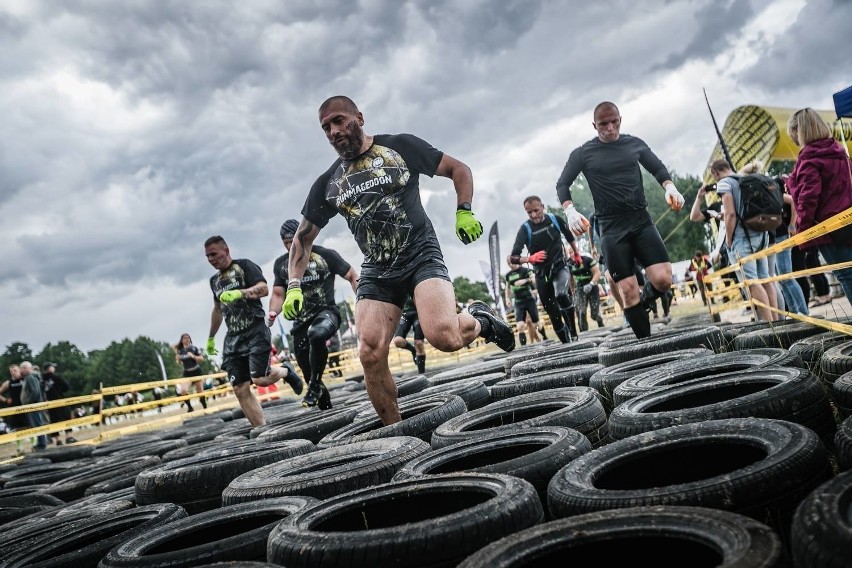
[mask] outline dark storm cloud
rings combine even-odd
[[[783,38],[771,45],[754,65],[741,74],[741,80],[769,90],[787,91],[801,89],[811,83],[837,83],[838,89],[848,86],[852,79],[850,75],[851,51],[848,44],[849,25],[852,20],[852,3],[848,0],[809,0]]]
[[[727,48],[732,38],[736,36],[754,14],[754,8],[748,0],[734,0],[730,2],[711,3],[697,8],[694,13],[693,24],[700,31],[680,49],[667,58],[658,68],[665,69],[675,68],[690,60],[701,59],[706,60],[711,59]]]

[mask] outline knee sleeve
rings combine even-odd
[[[332,337],[335,333],[336,329],[332,321],[326,318],[322,318],[321,320],[311,325],[307,334],[308,340],[312,348],[314,348],[320,344],[325,348],[326,341]]]

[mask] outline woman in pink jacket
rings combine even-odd
[[[797,232],[802,232],[847,209],[852,207],[852,169],[849,157],[841,146],[832,136],[828,126],[816,111],[810,108],[805,108],[795,112],[789,119],[787,129],[793,141],[801,147],[796,163],[787,181],[797,214]],[[817,246],[821,254],[829,264],[852,261],[852,224],[824,236],[815,238],[799,246],[802,250]],[[846,298],[852,303],[852,268],[833,271],[843,288]]]

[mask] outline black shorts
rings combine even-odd
[[[408,312],[403,312],[398,326],[395,333],[395,337],[400,337],[405,338],[412,329],[413,327],[414,335],[414,339],[422,341],[425,337],[422,331],[416,311],[410,311]]]
[[[250,379],[267,376],[270,372],[271,333],[263,320],[258,319],[253,325],[237,334],[227,334],[224,341],[222,368],[228,373],[228,380],[233,387],[252,380]]]
[[[413,264],[409,271],[397,278],[392,279],[366,276],[362,274],[358,281],[357,300],[367,299],[394,304],[402,310],[408,295],[414,295],[414,289],[420,282],[436,278],[451,282],[447,269],[441,257],[430,257]]]
[[[514,310],[516,323],[524,322],[527,314],[529,314],[533,323],[537,323],[539,319],[539,315],[535,298],[531,297],[530,298],[521,300],[515,299],[514,304]]]
[[[184,370],[183,375],[183,377],[195,377],[200,376],[203,374],[201,368],[199,367],[194,368],[196,369],[188,370]]]
[[[669,262],[669,256],[660,234],[647,212],[643,215],[622,216],[615,218],[601,219],[602,233],[602,250],[607,262],[607,267],[613,280],[617,282],[633,276],[636,261],[646,267],[661,263]]]

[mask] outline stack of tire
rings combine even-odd
[[[22,463],[0,467],[0,514],[6,514],[0,564],[7,566],[293,566],[509,566],[623,563],[626,556],[636,565],[847,567],[852,549],[852,522],[847,512],[852,496],[852,364],[846,367],[852,348],[841,334],[801,323],[713,324],[703,315],[654,324],[652,337],[638,341],[629,330],[602,329],[582,333],[575,343],[540,342],[427,374],[396,377],[401,421],[387,426],[359,383],[332,388],[333,410],[303,409],[293,397],[263,407],[268,424],[254,429],[239,415],[192,418],[178,428],[117,439],[97,446],[63,446]]]

